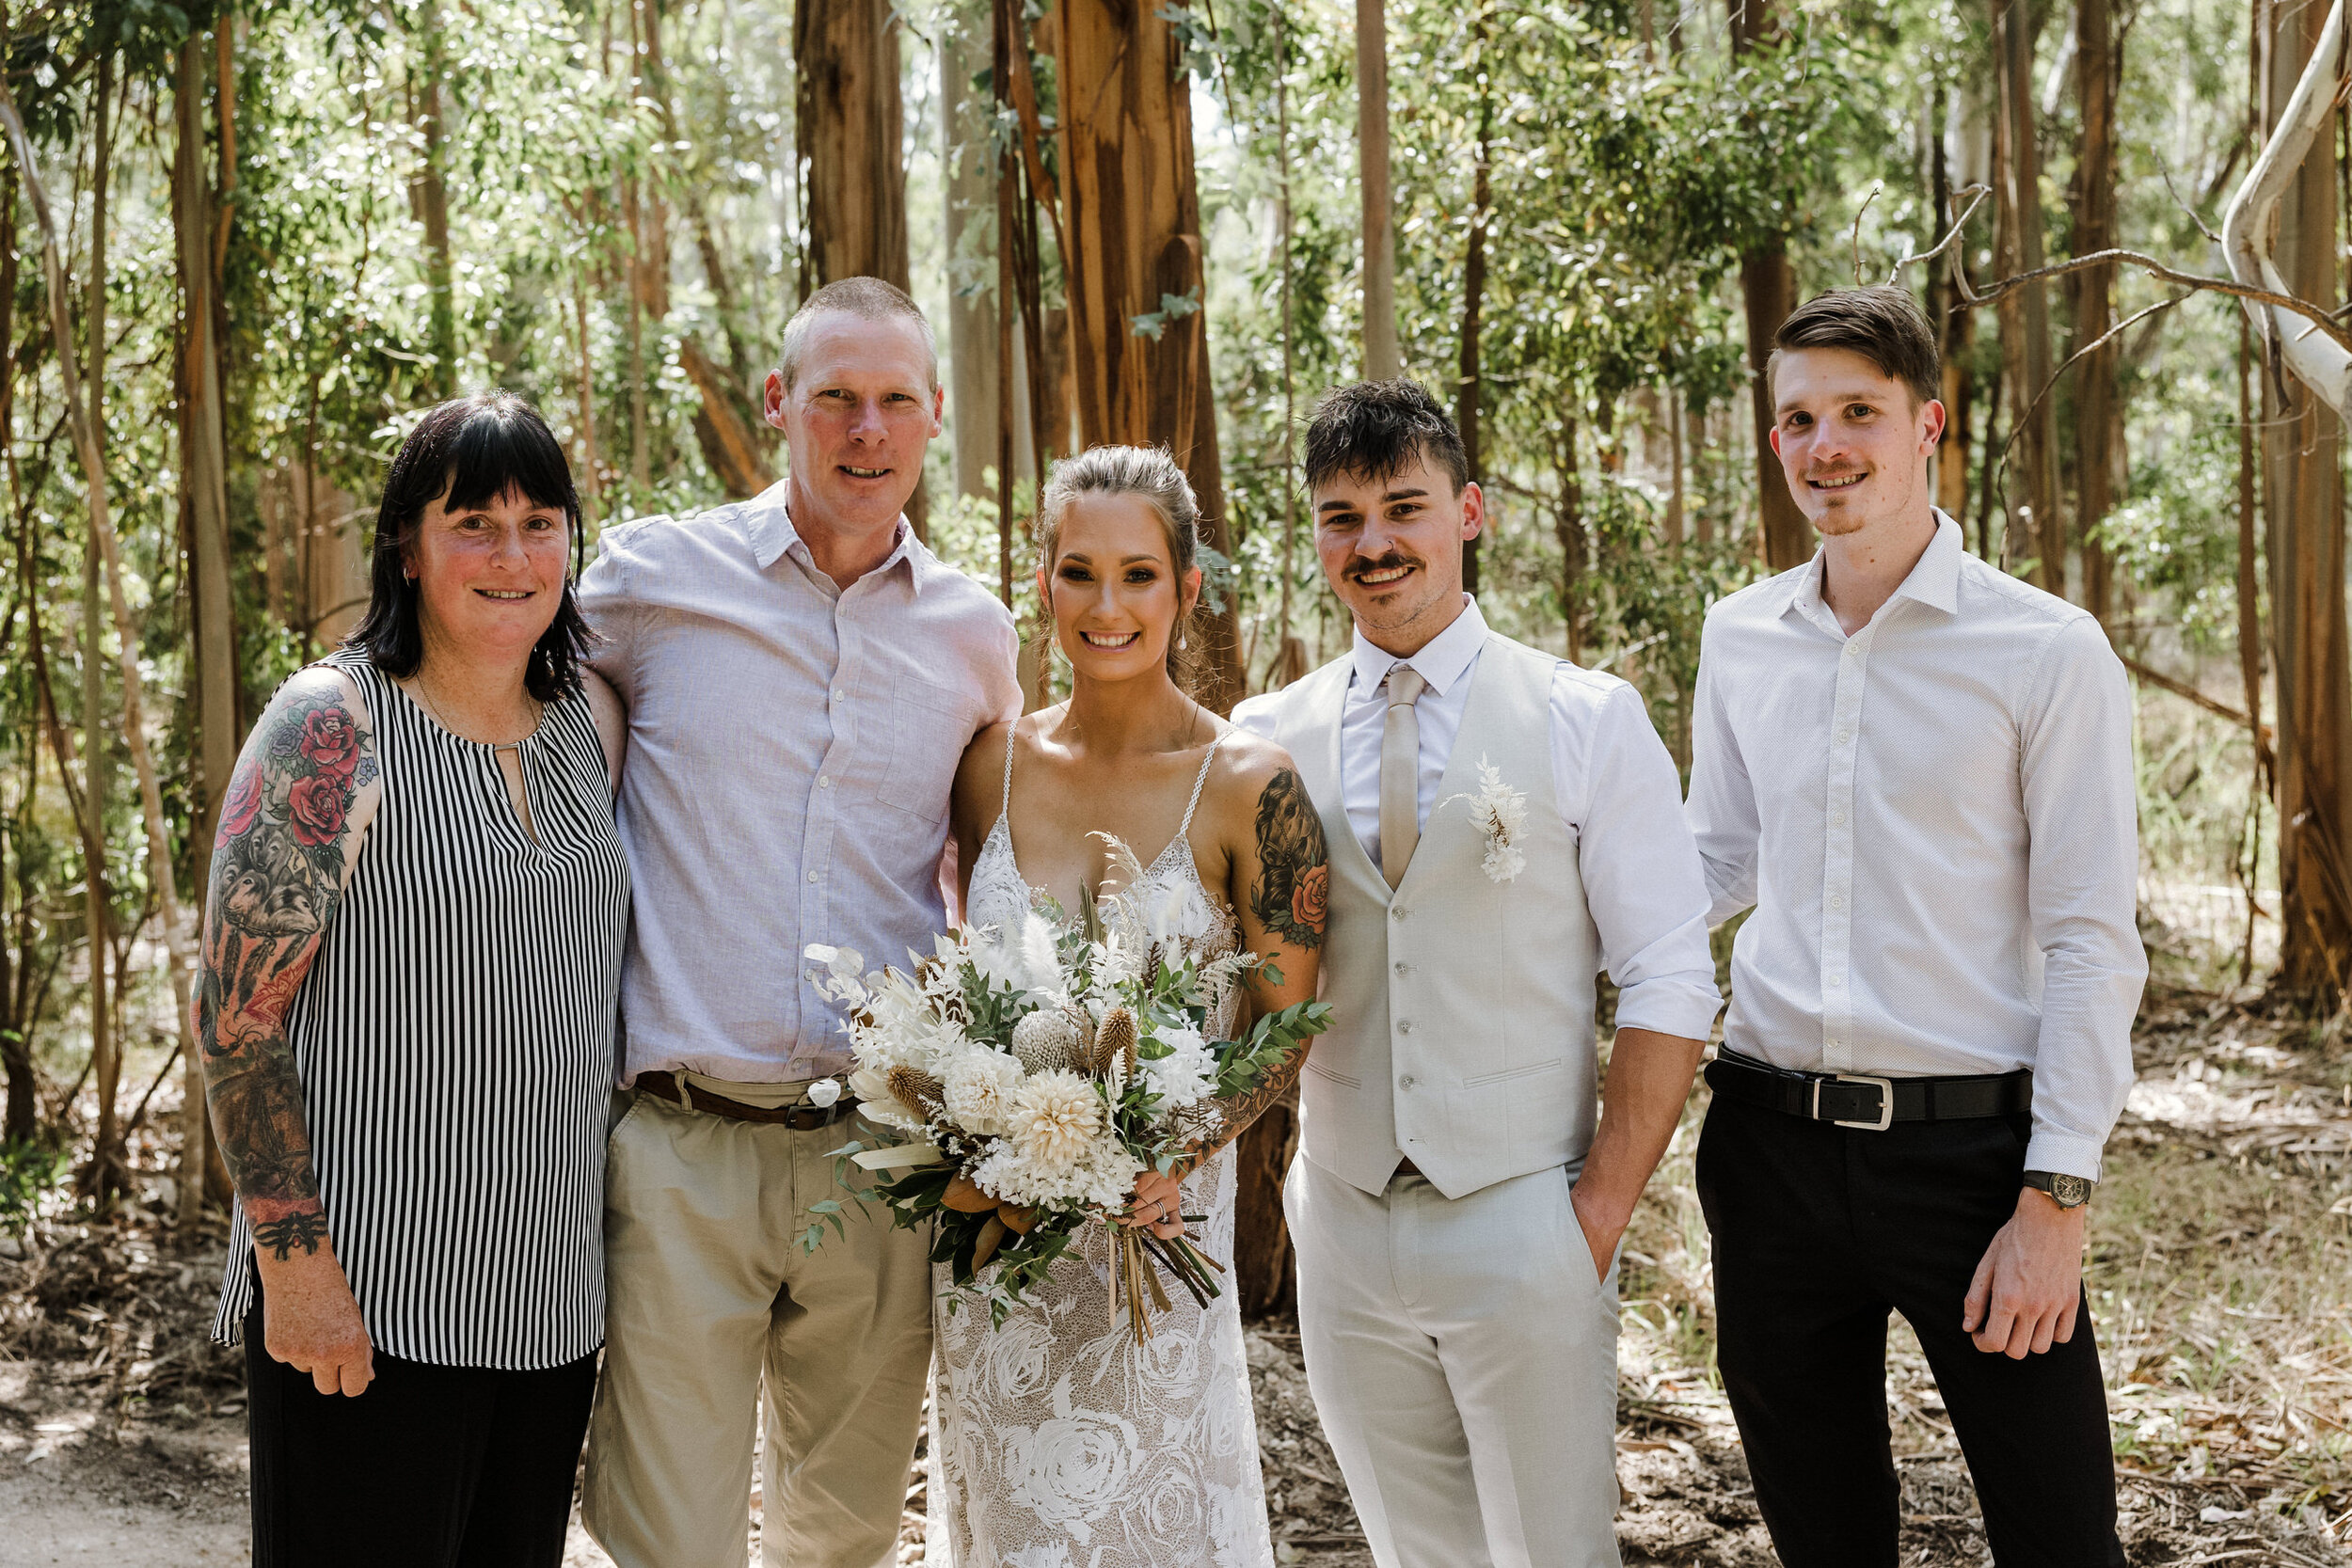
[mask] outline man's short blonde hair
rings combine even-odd
[[[936,338],[932,327],[917,305],[903,290],[882,278],[863,276],[838,279],[818,289],[803,303],[788,321],[783,334],[778,372],[787,391],[793,388],[816,317],[835,311],[872,322],[912,321],[920,332],[928,358],[930,388],[935,391],[940,388]]]

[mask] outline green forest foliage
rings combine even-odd
[[[273,518],[299,499],[326,525],[364,528],[381,471],[410,418],[450,390],[501,385],[534,400],[573,450],[596,522],[722,501],[680,348],[698,344],[748,399],[807,279],[789,0],[21,0],[8,8],[7,65],[67,240],[77,332],[87,330],[100,60],[110,59],[109,203],[103,246],[107,468],[183,879],[196,787],[186,529],[180,498],[178,264],[171,178],[183,40],[200,40],[206,170],[226,213],[223,359],[241,716],[323,646],[299,546]],[[1740,254],[1785,234],[1804,293],[1886,277],[1942,230],[1936,196],[1986,177],[1994,96],[1988,8],[1945,0],[1813,0],[1782,8],[1778,41],[1736,53],[1723,8],[1658,0],[1397,0],[1388,10],[1400,325],[1408,372],[1456,397],[1470,235],[1483,222],[1486,258],[1477,388],[1494,529],[1480,549],[1481,602],[1503,630],[1635,680],[1678,754],[1706,607],[1759,573]],[[1188,46],[1232,575],[1253,687],[1272,677],[1286,632],[1320,659],[1343,650],[1346,626],[1317,580],[1294,466],[1297,428],[1322,389],[1359,373],[1361,331],[1353,7],[1331,0],[1197,0],[1160,8]],[[106,625],[87,580],[86,484],[67,438],[35,230],[12,160],[0,207],[6,545],[0,557],[0,1034],[39,1076],[42,1121],[55,1124],[86,1065],[85,859],[67,785],[99,791],[116,944],[130,966],[128,1101],[160,1070],[173,1038]],[[2234,656],[2238,317],[2209,294],[2156,315],[2123,339],[2128,480],[2102,534],[2119,562],[2118,638],[2183,673]],[[2209,232],[2249,159],[2245,10],[2202,0],[2147,0],[2121,10],[2120,207],[2123,243],[2203,273],[2222,270]],[[945,218],[951,144],[975,144],[993,168],[1018,134],[989,102],[988,8],[969,0],[901,0],[908,213],[914,292],[944,329],[951,295],[991,297],[996,274],[986,223],[951,255]],[[2242,741],[2201,730],[2148,765],[2168,812],[2151,840],[2203,882],[2239,874],[2259,812]],[[2068,8],[2034,9],[2046,247],[2067,255],[2079,132]],[[954,495],[953,426],[996,412],[952,407],[926,482],[935,546],[993,587],[999,572],[993,497]],[[1980,310],[1968,360],[1979,412],[1967,484],[1970,546],[2001,559],[2005,499],[1986,477],[1982,405],[2001,369],[1996,322]],[[440,292],[426,232],[421,84],[441,81],[450,286]],[[1964,247],[1973,277],[1992,277],[1991,230],[1980,214]],[[2057,364],[2076,345],[2063,287],[2051,290]],[[944,109],[946,76],[977,58],[953,126]],[[2126,271],[2119,317],[2165,297]],[[2071,381],[2058,386],[2061,462],[2072,463]],[[1028,561],[1015,530],[1017,608],[1029,619]],[[1046,257],[1045,306],[1058,304],[1058,260]],[[1053,61],[1037,60],[1050,120]]]

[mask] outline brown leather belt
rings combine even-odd
[[[752,1122],[783,1125],[793,1131],[817,1131],[847,1118],[861,1104],[856,1099],[845,1098],[827,1108],[808,1103],[763,1108],[712,1093],[683,1082],[668,1070],[651,1070],[639,1073],[633,1083],[636,1088],[687,1108]]]

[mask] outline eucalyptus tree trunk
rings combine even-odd
[[[1483,11],[1473,29],[1474,60],[1480,82],[1471,203],[1464,269],[1464,305],[1458,355],[1455,415],[1464,448],[1469,481],[1483,483],[1481,347],[1482,315],[1487,269],[1486,242],[1491,196],[1490,171],[1492,99],[1488,72],[1494,65],[1486,51],[1486,19]],[[1479,586],[1480,541],[1475,537],[1462,543],[1462,568],[1465,590],[1475,594]]]
[[[1230,556],[1206,333],[1203,261],[1190,113],[1190,76],[1182,70],[1173,27],[1151,0],[1061,0],[1057,8],[1062,147],[1060,191],[1069,249],[1065,261],[1080,434],[1085,443],[1162,444],[1173,451],[1199,499],[1204,543]],[[1245,693],[1234,610],[1230,598],[1195,636],[1202,646],[1200,701],[1224,713]]]
[[[421,71],[411,83],[415,120],[421,143],[422,157],[415,182],[418,214],[424,230],[430,341],[436,363],[429,384],[433,397],[443,400],[456,394],[458,359],[445,168],[445,118],[446,42],[438,0],[420,0],[416,26]]]
[[[101,1112],[93,1164],[100,1195],[109,1192],[120,1155],[119,1097],[121,1063],[120,1042],[110,1014],[111,907],[106,885],[106,807],[110,787],[102,655],[101,547],[93,531],[85,546],[82,611],[82,682],[85,900],[92,1069]],[[114,77],[114,51],[105,48],[99,56],[93,91],[91,252],[85,317],[88,376],[88,417],[93,446],[103,468],[106,446],[105,421],[108,205],[111,149],[108,121]]]
[[[2000,309],[2004,353],[2019,419],[2025,422],[2013,455],[2031,521],[2026,546],[2039,561],[2035,582],[2061,597],[2067,589],[2067,534],[2058,495],[2055,401],[2042,393],[2052,380],[2047,291],[2038,281],[2004,297]],[[2001,179],[1998,187],[2011,273],[2032,272],[2044,264],[2033,68],[2033,26],[2027,0],[1992,0],[2000,99]]]
[[[993,262],[995,190],[985,135],[985,102],[972,96],[970,82],[990,65],[989,37],[961,17],[943,33],[941,47],[943,150],[946,170],[946,229],[949,289],[948,307],[949,415],[957,491],[971,498],[989,494],[985,472],[997,459],[1000,387]]]
[[[1368,379],[1391,379],[1402,373],[1394,293],[1394,239],[1391,175],[1384,0],[1356,0],[1356,52],[1358,81],[1358,118],[1362,241],[1363,375]]]
[[[2094,253],[2116,245],[2116,102],[2122,65],[2111,0],[2076,0],[2076,68],[2082,130],[2074,189],[2075,206],[2073,246],[2076,254]],[[2082,605],[2104,623],[2110,613],[2111,572],[2109,558],[2095,531],[2112,506],[2122,415],[2116,383],[2121,345],[2112,341],[2089,353],[2079,368],[2076,401],[2078,477],[2076,516]],[[2078,352],[2106,333],[2112,325],[2115,267],[2109,264],[2074,274],[2074,338]]]
[[[138,777],[147,841],[149,876],[167,944],[182,1058],[188,1092],[178,1185],[178,1212],[183,1224],[199,1217],[206,1170],[205,1106],[191,1006],[196,936],[183,916],[157,771],[147,739],[139,639],[129,610],[119,546],[108,507],[103,451],[91,420],[72,343],[67,274],[54,220],[38,179],[34,152],[4,71],[0,73],[0,125],[7,133],[42,240],[45,284],[68,426],[86,478],[90,530],[104,558],[120,670],[123,737]],[[187,88],[189,55],[183,52],[180,87]]]
[[[909,278],[898,26],[889,0],[797,0],[794,28],[794,55],[798,76],[797,155],[803,164],[808,232],[802,293],[843,277],[872,275],[905,288]]]
[[[214,255],[216,210],[207,167],[205,125],[206,67],[201,37],[191,35],[180,51],[174,106],[177,145],[172,174],[172,194],[182,300],[179,340],[182,515],[189,544],[190,617],[194,633],[201,783],[189,835],[195,887],[200,892],[208,879],[213,837],[238,749],[237,691],[226,492],[226,450]],[[183,1114],[187,1140],[180,1196],[182,1218],[193,1220],[200,1205],[207,1137],[199,1066],[191,1051],[184,1064],[189,1100]]]
[[[1797,304],[1795,277],[1787,254],[1785,237],[1776,233],[1762,237],[1740,255],[1740,276],[1751,376],[1754,451],[1759,506],[1758,551],[1769,571],[1779,572],[1803,563],[1813,552],[1813,532],[1792,496],[1769,438],[1775,420],[1767,372],[1776,332]],[[1734,57],[1780,40],[1784,30],[1769,0],[1728,0]]]
[[[2265,311],[2266,335],[2295,378],[2265,377],[2263,459],[2277,718],[2277,769],[2282,934],[2280,983],[2290,990],[2333,1001],[2352,986],[2352,893],[2344,847],[2352,817],[2352,676],[2347,664],[2342,420],[2344,397],[2342,352],[2285,311]],[[2314,7],[2269,7],[2268,71],[2262,87],[2265,128],[2272,137],[2224,225],[2233,268],[2245,278],[2244,246],[2254,245],[2271,287],[2330,308],[2342,298],[2332,243],[2338,219],[2335,157],[2326,107],[2342,67],[2342,0],[2324,21]],[[2275,236],[2265,249],[2266,213],[2248,214],[2249,199],[2275,202]],[[2301,129],[2300,157],[2283,157],[2283,138]],[[2316,53],[2317,93],[2297,80]]]

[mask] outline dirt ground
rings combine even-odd
[[[2122,1530],[2133,1565],[2352,1568],[2352,1057],[2342,1019],[2316,1032],[2218,997],[2153,991],[2137,1039],[2139,1075],[2093,1213],[2090,1282],[2107,1376],[2121,1476]],[[82,1562],[118,1566],[246,1562],[243,1403],[234,1357],[202,1343],[224,1241],[217,1230],[186,1247],[138,1209],[103,1227],[48,1215],[22,1238],[0,1235],[0,1568]],[[1766,1565],[1776,1561],[1756,1510],[1733,1422],[1709,1374],[1713,1314],[1703,1227],[1688,1182],[1703,1088],[1628,1240],[1619,1420],[1620,1541],[1629,1565]],[[1275,1321],[1251,1328],[1249,1354],[1279,1560],[1323,1568],[1369,1568],[1370,1559],[1309,1399],[1293,1325]],[[1915,1343],[1899,1321],[1892,1337],[1888,1409],[1904,1491],[1903,1564],[1976,1568],[1989,1560],[1964,1466]],[[920,1562],[920,1480],[910,1496],[902,1562]],[[608,1562],[576,1528],[568,1565]]]

